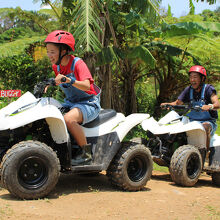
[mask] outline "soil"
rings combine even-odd
[[[118,190],[111,186],[104,172],[99,175],[94,177],[75,175],[61,175],[60,179],[55,189],[47,198],[35,200],[20,200],[10,195],[8,191],[4,189],[0,189],[0,219],[33,220],[84,220],[93,219],[98,220],[104,219],[137,220],[145,219],[149,220],[154,219],[191,220],[208,219],[212,220],[216,219],[220,219],[220,190],[212,184],[211,177],[205,174],[202,174],[197,184],[193,187],[181,187],[174,184],[171,180],[169,174],[157,171],[153,171],[152,179],[147,184],[144,190],[137,192],[125,192]]]

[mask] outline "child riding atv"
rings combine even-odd
[[[203,66],[195,65],[190,68],[189,73],[190,86],[186,87],[182,93],[179,96],[176,101],[169,103],[162,103],[161,105],[162,107],[168,104],[173,106],[178,105],[182,105],[187,102],[191,104],[193,107],[197,106],[201,106],[202,111],[197,111],[193,110],[187,115],[191,121],[197,121],[201,122],[205,129],[207,138],[206,143],[207,152],[209,152],[210,140],[214,134],[217,128],[216,120],[218,119],[218,115],[217,111],[220,107],[220,102],[219,104],[217,93],[214,87],[209,84],[204,84],[207,76],[206,70]]]
[[[63,106],[70,110],[65,114],[64,119],[67,126],[68,130],[75,139],[77,143],[81,148],[78,155],[75,159],[75,164],[84,164],[90,162],[92,158],[91,155],[91,145],[87,144],[87,141],[83,129],[79,126],[94,120],[98,115],[101,109],[99,95],[100,97],[100,89],[95,85],[91,74],[85,63],[79,58],[69,54],[69,52],[74,51],[75,40],[71,33],[64,31],[60,30],[56,30],[48,35],[45,41],[47,50],[47,54],[52,64],[52,67],[54,71],[56,76],[55,81],[56,85],[59,85],[65,94],[66,97]]]

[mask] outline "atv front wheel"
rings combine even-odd
[[[220,187],[220,173],[213,173],[212,176],[212,180],[213,184],[219,187]]]
[[[137,143],[131,142],[127,142],[122,144],[123,145],[111,163],[107,171],[107,175],[112,185],[116,186],[124,190],[130,191],[134,191],[141,190],[145,186],[147,182],[150,178],[152,174],[153,164],[150,151],[143,145]]]
[[[45,144],[37,141],[23,141],[13,146],[4,156],[1,165],[1,180],[4,186],[10,193],[19,198],[24,199],[35,199],[43,197],[49,194],[56,184],[59,178],[60,164],[56,154],[52,149]]]
[[[202,158],[200,153],[198,149],[193,146],[189,145],[184,145],[180,147],[174,152],[174,153],[171,159],[170,167],[169,168],[172,180],[177,184],[184,186],[191,186],[195,185],[198,180],[202,170]]]

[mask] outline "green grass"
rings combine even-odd
[[[169,168],[164,166],[160,166],[155,163],[153,163],[153,170],[160,171],[160,172],[169,173]]]
[[[19,39],[15,41],[7,43],[1,44],[0,45],[0,58],[3,57],[11,56],[13,55],[17,55],[23,52],[25,48],[29,47],[30,44],[35,42],[40,41],[45,39],[45,36],[35,36],[35,37]]]
[[[206,208],[207,210],[208,208],[209,213],[210,211],[209,215],[211,218],[211,219],[215,220],[213,219],[217,220],[218,219],[219,220],[220,218],[220,210],[218,208],[210,206],[211,205],[207,205]]]
[[[218,126],[216,131],[216,135],[217,133],[220,137],[220,118],[217,120],[217,124]],[[218,111],[218,112],[219,118],[220,116],[220,111]]]

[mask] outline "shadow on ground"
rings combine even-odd
[[[201,187],[213,187],[217,188],[216,187],[212,182],[211,176],[207,175],[202,173],[202,174],[199,179],[197,183],[193,186],[192,187],[200,188]],[[171,186],[172,185],[176,187],[183,187],[185,186],[180,186],[176,184],[173,182],[169,173],[165,173],[155,172],[151,177],[151,179],[155,180],[169,182]]]
[[[63,196],[75,193],[81,193],[108,192],[123,192],[123,191],[113,186],[112,186],[104,172],[94,175],[95,176],[88,174],[61,174],[61,175],[57,184],[55,188],[47,197],[49,199],[55,199],[60,197],[58,196]],[[0,198],[6,200],[19,200],[9,193],[9,192],[5,190],[6,194],[0,195]],[[150,191],[146,184],[146,187],[142,190],[140,191]]]

